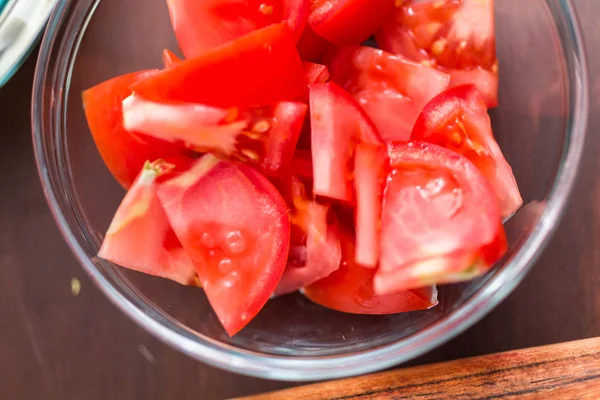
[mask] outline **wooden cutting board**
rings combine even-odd
[[[516,399],[600,399],[600,337],[583,340],[459,360],[397,370],[360,377],[305,386],[246,398],[256,400],[361,399],[402,399],[406,398],[429,399]]]

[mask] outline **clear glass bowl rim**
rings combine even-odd
[[[36,162],[46,198],[52,213],[65,239],[82,266],[108,298],[127,315],[154,336],[190,356],[213,366],[255,377],[292,381],[310,381],[338,378],[367,373],[391,367],[416,357],[451,339],[477,322],[510,294],[528,272],[554,232],[562,215],[577,174],[584,145],[589,109],[588,76],[586,58],[581,33],[571,0],[546,0],[554,5],[551,9],[562,41],[567,68],[568,81],[571,92],[569,107],[572,113],[566,124],[565,143],[557,176],[547,199],[546,208],[539,221],[519,251],[500,272],[474,294],[458,309],[444,319],[414,334],[409,338],[374,349],[348,355],[324,357],[294,357],[272,356],[244,350],[193,335],[184,327],[165,316],[147,312],[148,305],[128,287],[110,282],[86,255],[63,214],[48,166],[50,162],[45,143],[44,127],[50,113],[44,103],[48,90],[53,91],[57,83],[68,89],[70,71],[53,71],[54,53],[63,51],[64,42],[62,36],[72,34],[81,27],[69,26],[67,18],[79,1],[60,0],[52,14],[42,42],[34,80],[32,104],[32,131]],[[100,0],[90,0],[86,26]],[[59,120],[65,116],[66,110],[60,110]],[[63,124],[54,124],[56,130]],[[73,46],[79,47],[78,40]]]

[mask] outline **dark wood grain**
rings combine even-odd
[[[192,360],[156,340],[128,319],[107,300],[84,274],[60,235],[45,202],[35,168],[30,136],[30,97],[36,53],[0,93],[0,253],[0,399],[142,399],[146,400],[179,399],[221,399],[283,389],[293,384],[254,379],[220,371]],[[478,324],[451,342],[410,363],[416,365],[584,338],[600,335],[600,272],[600,182],[598,178],[600,145],[600,75],[592,80],[592,113],[589,136],[579,179],[571,202],[558,231],[530,274],[509,298]],[[575,0],[584,29],[588,50],[600,48],[600,27],[596,0]],[[600,71],[600,52],[590,51],[590,72]],[[71,294],[70,281],[74,276],[82,282],[82,292],[76,297]]]
[[[437,399],[442,395],[448,398],[473,399],[530,398],[541,396],[584,399],[597,398],[600,387],[600,337],[583,340],[532,348],[403,369],[360,377],[306,386],[244,398],[248,400],[282,400],[286,399],[305,400],[333,400],[352,399],[359,400],[392,398],[416,398],[428,400]]]

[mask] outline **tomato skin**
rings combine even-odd
[[[242,2],[234,0],[167,0],[172,24],[179,44],[184,54],[187,58],[199,56],[214,48],[269,25],[285,22],[293,34],[295,41],[299,39],[308,19],[309,9],[309,0],[250,0]]]
[[[495,51],[494,14],[494,0],[407,0],[402,3],[376,34],[377,43],[383,50],[402,55],[414,61],[429,64],[451,75],[450,87],[466,84],[474,84],[484,96],[487,107],[495,107],[498,103],[498,67]]]
[[[129,130],[134,130],[200,152],[212,152],[259,167],[262,171],[270,176],[278,176],[291,169],[291,161],[302,127],[307,109],[307,105],[296,102],[280,102],[272,106],[256,107],[245,109],[234,107],[227,109],[192,103],[182,103],[172,104],[147,101],[135,93],[123,101],[123,125]]]
[[[435,97],[424,108],[413,129],[411,139],[433,143],[450,149],[464,155],[477,166],[493,188],[500,202],[501,216],[505,218],[510,216],[519,209],[523,202],[514,176],[511,168],[494,138],[490,119],[488,115],[484,97],[478,91],[474,85],[463,85],[448,90]]]
[[[227,108],[232,106],[245,107],[275,103],[280,101],[297,99],[307,94],[306,72],[298,55],[291,32],[284,22],[260,29],[214,49],[209,52],[194,58],[189,58],[171,68],[163,70],[133,85],[132,90],[147,100],[161,102],[187,102]]]
[[[164,67],[166,69],[170,68],[174,65],[178,64],[183,60],[180,58],[175,54],[171,51],[167,49],[164,49],[162,55]]]
[[[196,161],[187,171],[174,178],[160,183],[158,190],[158,197],[177,236],[192,260],[209,301],[228,334],[234,335],[252,320],[271,296],[281,279],[287,260],[290,238],[290,226],[286,204],[273,186],[265,177],[247,165],[220,160],[211,155],[207,155]]]
[[[379,28],[394,9],[394,0],[311,0],[311,13],[308,20],[311,28],[319,35],[337,46],[351,45],[358,45],[364,41]]]
[[[326,60],[333,81],[350,93],[362,107],[376,126],[382,139],[386,141],[408,141],[412,128],[423,106],[432,98],[447,88],[450,79],[448,75],[429,67],[418,64],[399,56],[366,46],[346,46],[327,55]]]
[[[397,143],[389,149],[391,172],[388,177],[383,204],[380,262],[375,281],[376,293],[384,294],[429,284],[450,282],[467,279],[486,270],[503,255],[505,238],[501,224],[500,211],[492,189],[476,167],[464,156],[439,146],[422,142]],[[476,262],[477,268],[471,268]],[[470,272],[468,276],[460,274]]]
[[[126,268],[172,280],[184,285],[197,284],[197,275],[191,260],[180,244],[170,226],[164,211],[158,200],[156,193],[157,183],[160,177],[171,175],[174,168],[189,164],[191,160],[184,157],[177,160],[177,166],[170,163],[160,160],[145,165],[123,200],[113,219],[97,256],[115,263]]]
[[[396,293],[385,295],[377,295],[374,289],[373,282],[376,271],[375,269],[365,268],[356,264],[353,260],[355,250],[349,239],[342,240],[343,260],[339,269],[327,277],[305,288],[302,292],[308,299],[324,307],[347,313],[381,315],[428,309],[438,304],[436,286],[410,290],[400,291]]]
[[[147,160],[155,160],[161,158],[189,154],[188,150],[145,135],[124,130],[122,122],[122,101],[132,93],[131,88],[132,84],[155,74],[157,70],[150,70],[132,73],[114,78],[99,84],[83,92],[82,97],[85,114],[92,136],[105,165],[120,184],[125,188],[129,188],[134,181]]]
[[[353,98],[341,88],[334,83],[330,83],[310,85],[311,138],[314,182],[313,190],[315,194],[324,196],[348,202],[352,202],[353,194],[350,166],[355,144],[359,140],[366,143],[382,144],[382,142],[373,124]]]

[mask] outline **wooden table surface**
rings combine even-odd
[[[188,358],[153,338],[118,311],[89,280],[65,244],[48,209],[40,186],[34,161],[30,136],[30,98],[35,59],[35,52],[18,73],[0,92],[0,182],[1,186],[0,209],[0,397],[6,399],[181,399],[215,399],[247,395],[289,387],[294,385],[244,377],[214,369]],[[592,79],[592,114],[587,145],[580,175],[570,204],[558,231],[533,270],[515,292],[494,311],[475,326],[451,342],[411,363],[420,364],[596,336],[600,336],[600,183],[598,176],[600,145],[600,74]],[[596,16],[597,0],[575,0],[590,53],[590,72],[600,71],[600,25]],[[74,297],[69,282],[75,277],[81,281],[81,293]]]

